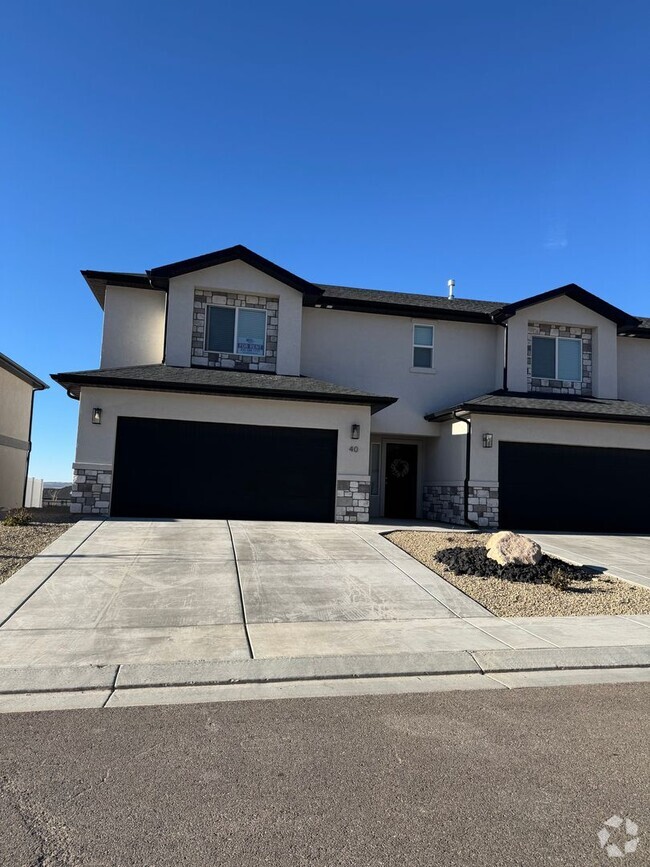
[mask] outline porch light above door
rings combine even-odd
[[[358,424],[352,424],[351,429],[351,438],[354,439],[359,439],[360,437],[360,425]]]

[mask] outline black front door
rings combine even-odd
[[[417,484],[417,445],[398,443],[386,443],[386,473],[384,513],[386,517],[397,518],[414,518],[416,514]]]

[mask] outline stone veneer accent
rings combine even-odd
[[[74,471],[70,511],[74,513],[105,515],[109,515],[112,478],[112,469],[95,469],[79,467],[75,467]]]
[[[464,484],[456,485],[428,485],[424,487],[424,516],[427,520],[460,525],[465,525],[464,510]],[[470,485],[468,491],[468,519],[481,527],[490,528],[498,528],[498,487]]]
[[[470,485],[468,491],[468,519],[482,527],[498,529],[499,513],[499,491],[498,486],[474,486]]]
[[[335,522],[364,523],[369,521],[370,487],[370,481],[365,481],[337,479]]]
[[[591,328],[585,328],[578,326],[553,325],[535,322],[528,322],[527,373],[528,390],[532,392],[541,391],[541,392],[590,396],[592,392],[593,333]],[[540,336],[574,338],[582,338],[582,381],[567,381],[532,378],[532,336]]]
[[[464,485],[425,485],[423,494],[424,518],[431,521],[455,524],[464,524]]]
[[[197,366],[275,372],[277,356],[278,324],[279,298],[231,293],[223,291],[206,289],[195,289],[194,302],[191,363]],[[208,306],[245,307],[267,311],[266,334],[266,355],[259,357],[244,356],[232,353],[209,352],[205,347],[205,335]]]

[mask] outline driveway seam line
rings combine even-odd
[[[230,521],[226,519],[226,522],[233,551],[234,562],[241,607],[242,611],[242,622],[251,659],[255,659],[254,651],[249,629],[246,611],[246,607],[240,573],[236,547]]]
[[[376,547],[355,530],[353,530],[354,533],[374,550],[389,563],[394,566],[428,595],[452,614],[455,618],[462,619],[445,602],[439,599],[411,576],[395,562],[390,560],[380,549]]]
[[[546,642],[553,647],[560,647],[548,639],[545,639],[537,635],[519,624],[513,623],[505,617],[501,617],[497,615],[497,619],[498,619],[512,627],[519,629],[526,634],[538,640]],[[479,624],[472,623],[476,628],[485,632],[488,636],[490,634],[487,629],[483,629]],[[511,645],[509,645],[514,650],[525,649],[527,648],[517,648]],[[544,648],[546,645],[542,645]]]
[[[366,539],[360,534],[353,530],[357,536],[367,542],[367,544],[380,554],[385,560],[393,565],[421,589],[434,600],[441,605],[451,613],[453,617],[462,622],[466,623],[468,626],[476,628],[481,631],[479,627],[475,627],[475,624],[467,622],[466,618],[458,614],[448,605],[442,600],[435,596],[432,592],[422,585],[414,578],[410,575],[395,562],[390,560],[380,549],[374,546],[371,542]],[[488,636],[494,640],[499,641],[506,647],[510,648],[510,645],[500,639],[499,639],[494,636],[488,634],[490,633],[484,633],[490,635]],[[412,558],[415,562],[420,563],[414,558]],[[433,574],[438,575],[432,570],[430,570]],[[436,576],[443,580],[445,580],[440,576]],[[466,598],[471,599],[471,596]],[[463,591],[458,591],[461,593]]]
[[[101,709],[104,709],[112,697],[115,693],[117,688],[117,681],[119,673],[121,669],[122,664],[117,663],[116,669],[114,677],[112,686],[109,691],[109,693],[104,702],[101,706]]]
[[[106,521],[100,521],[100,523],[89,533],[87,537],[76,546],[70,553],[66,555],[62,562],[58,564],[52,572],[35,588],[32,591],[0,624],[0,629],[29,601],[53,576],[84,543],[89,540]]]

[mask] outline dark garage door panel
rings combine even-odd
[[[241,425],[123,417],[118,418],[111,515],[123,517],[175,517],[330,521],[334,519],[336,478],[337,431],[331,430]]]
[[[559,530],[593,532],[621,532],[650,533],[650,521],[646,498],[650,476],[650,451],[643,450],[552,445],[537,443],[501,442],[499,448],[499,504],[501,526],[535,530]]]

